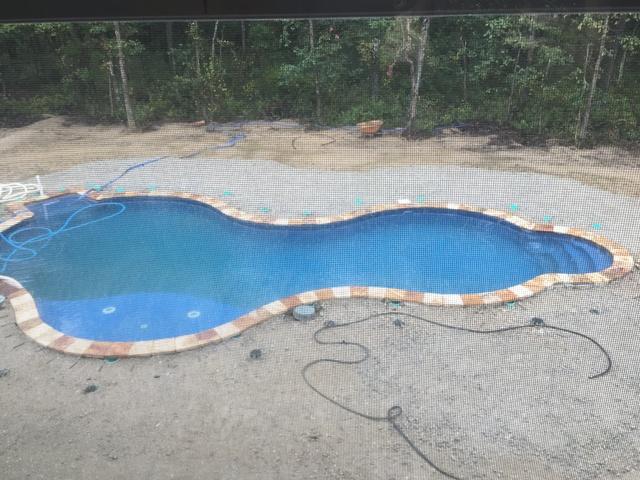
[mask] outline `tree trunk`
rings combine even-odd
[[[463,99],[466,104],[468,97],[468,66],[467,47],[467,43],[465,39],[461,37],[461,40],[463,47],[462,61],[463,65]]]
[[[614,44],[613,51],[609,56],[609,60],[607,66],[607,70],[606,74],[604,78],[603,86],[603,90],[608,93],[615,68],[616,60],[620,52],[621,48],[620,42],[620,38],[624,31],[625,27],[625,21],[621,18],[616,21],[614,26],[613,31]]]
[[[114,66],[114,62],[110,59],[108,63],[109,65],[109,71],[111,78],[111,83],[113,88],[114,98],[114,104],[120,100],[121,96],[121,94],[118,82],[116,80],[116,76]]]
[[[606,74],[604,77],[602,88],[606,94],[608,93],[615,68],[615,65],[618,53],[619,48],[618,46],[610,56],[609,54],[609,60],[607,64]]]
[[[374,38],[372,46],[372,62],[371,79],[372,83],[371,88],[371,96],[373,100],[378,99],[379,93],[379,53],[380,41],[378,38]]]
[[[534,28],[535,24],[533,15],[531,15],[529,19],[530,21],[530,26],[528,42],[527,53],[527,66],[532,65],[534,60],[535,42],[535,30]]]
[[[195,63],[196,75],[199,77],[201,74],[200,50],[200,42],[199,29],[198,22],[195,20],[193,29],[194,35],[193,33],[193,38],[195,49]]]
[[[241,47],[243,56],[245,55],[246,47],[246,29],[245,22],[241,20]]]
[[[506,116],[506,121],[509,121],[511,119],[511,115],[513,100],[513,98],[515,91],[516,75],[519,64],[521,53],[521,49],[519,46],[516,58],[512,75],[512,80],[511,84],[510,93],[507,101]]]
[[[544,94],[546,80],[549,76],[551,65],[551,59],[549,59],[543,75],[542,80],[541,94]],[[544,108],[543,104],[541,109],[540,107],[538,126],[538,134],[540,135],[542,134],[543,118]]]
[[[616,82],[617,84],[621,83],[623,76],[625,64],[627,56],[627,49],[622,46],[622,54],[618,70],[618,73]],[[636,26],[631,33],[631,36],[635,36],[638,29],[638,25],[636,25]]]
[[[588,66],[590,62],[592,43],[588,43],[585,54],[585,60],[583,70],[583,87],[585,91],[588,87],[587,76],[587,72]]]
[[[215,59],[215,44],[217,37],[217,33],[219,24],[219,20],[216,20],[214,27],[214,30],[211,41],[211,61],[213,62]]]
[[[219,51],[219,61],[222,62],[222,52],[224,40],[224,28],[225,26],[224,23],[220,31]]]
[[[114,83],[112,77],[114,76],[113,71],[113,63],[110,61],[108,61],[107,66],[108,87],[110,107],[110,113],[113,118],[115,109],[114,104],[113,85]]]
[[[122,83],[123,96],[128,128],[135,128],[136,126],[131,100],[129,95],[129,91],[125,60],[119,22],[115,21],[114,26],[117,48],[118,58]]]
[[[527,49],[526,66],[530,67],[534,64],[535,42],[535,30],[534,28],[535,24],[533,14],[529,18],[530,25]],[[530,88],[526,85],[525,85],[520,95],[521,100],[522,104],[526,103],[529,97],[530,93]]]
[[[315,87],[316,109],[316,122],[320,123],[322,107],[320,89],[319,73],[318,70],[317,65],[314,65],[314,78]],[[315,50],[315,44],[314,29],[313,20],[308,20],[309,24],[309,34],[310,50],[313,57]],[[316,59],[314,57],[314,64]]]
[[[627,54],[627,53],[626,49],[623,49],[623,51],[619,66],[618,74],[617,79],[617,84],[621,83],[623,76],[625,62]]]
[[[165,27],[166,25],[166,32],[167,52],[170,62],[172,72],[175,76],[176,71],[176,67],[174,50],[173,39],[173,22],[166,22]]]
[[[426,48],[430,24],[430,17],[421,17],[421,30],[416,55],[415,68],[412,68],[411,91],[411,96],[408,119],[406,130],[409,135],[413,132],[414,124],[417,113],[417,107],[419,96],[419,91]]]
[[[581,104],[578,110],[576,120],[576,126],[574,138],[574,142],[578,145],[578,137],[580,129],[581,121],[582,117],[583,99],[589,85],[587,81],[587,72],[588,66],[590,62],[591,52],[592,43],[588,43],[586,48],[585,55],[585,59],[583,69],[583,86],[582,91],[580,96],[580,100]]]
[[[107,71],[108,83],[109,102],[110,104],[110,114],[112,118],[114,115],[114,103],[112,87],[112,83],[110,74]]]
[[[578,147],[586,138],[588,129],[594,94],[596,89],[596,85],[600,75],[601,64],[605,51],[606,43],[606,39],[608,32],[609,15],[607,15],[604,21],[600,42],[599,52],[596,60],[592,77],[590,89],[587,100],[577,140]]]
[[[6,84],[3,78],[2,73],[0,73],[0,84],[2,88],[2,98],[6,100],[7,96]]]

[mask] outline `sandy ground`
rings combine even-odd
[[[313,332],[328,320],[349,321],[389,308],[380,301],[355,299],[325,302],[321,318],[301,324],[287,315],[278,316],[222,344],[173,355],[114,362],[70,357],[40,348],[17,331],[10,310],[0,310],[0,367],[10,370],[0,381],[0,470],[2,479],[261,479],[340,479],[359,480],[444,479],[416,456],[386,423],[372,423],[335,408],[306,387],[299,372],[305,363],[320,357],[348,358],[356,353],[348,347],[321,347],[312,341]],[[516,307],[446,308],[405,305],[400,310],[455,325],[483,328],[523,324],[536,315],[553,325],[574,329],[597,339],[611,354],[614,370],[607,376],[591,381],[587,377],[605,366],[603,357],[589,343],[569,335],[529,330],[488,336],[449,331],[407,320],[403,328],[393,325],[392,318],[331,333],[337,339],[362,341],[373,353],[369,362],[356,366],[319,366],[311,375],[318,387],[351,406],[378,415],[397,404],[406,412],[400,421],[406,432],[440,467],[464,479],[585,479],[640,479],[640,358],[637,347],[640,274],[636,271],[618,282],[598,287],[559,287],[519,303]],[[391,165],[384,163],[378,168],[340,170],[330,165],[347,163],[334,155],[328,168],[302,168],[267,159],[267,150],[241,161],[239,149],[190,159],[169,158],[130,173],[116,185],[128,189],[143,189],[154,183],[159,189],[191,191],[219,196],[249,212],[267,206],[275,215],[300,215],[304,208],[319,214],[354,210],[356,197],[368,205],[424,195],[429,200],[461,201],[505,210],[515,203],[521,216],[537,220],[552,214],[555,223],[586,228],[601,224],[601,233],[622,243],[635,254],[640,250],[640,199],[597,188],[563,176],[473,168],[462,165]],[[143,154],[138,143],[122,144],[116,159],[92,161],[51,149],[50,158],[67,158],[70,163],[52,168],[43,145],[38,155],[20,157],[27,163],[17,179],[41,172],[47,189],[107,181],[135,161],[154,157],[152,140]],[[226,141],[227,133],[208,134],[216,143]],[[250,360],[249,351],[262,348],[262,359]],[[81,393],[90,383],[99,386],[94,393]],[[405,142],[389,136],[371,142]],[[9,157],[2,152],[0,160],[16,165]],[[358,150],[363,166],[368,154]],[[43,170],[33,170],[40,157]]]
[[[257,479],[445,480],[411,452],[387,424],[370,422],[341,411],[306,388],[299,371],[304,363],[320,357],[351,358],[349,348],[320,347],[312,342],[312,334],[325,320],[344,321],[387,309],[381,301],[327,301],[322,317],[304,324],[282,314],[226,343],[170,356],[123,360],[114,364],[71,357],[38,348],[20,334],[5,311],[0,332],[0,365],[12,371],[0,381],[0,461],[3,479]],[[521,303],[517,308],[433,308],[405,305],[400,311],[414,312],[439,321],[482,328],[526,323],[534,315],[550,323],[592,335],[610,351],[614,364],[613,371],[602,379],[586,379],[604,367],[604,358],[589,344],[572,336],[529,331],[488,336],[451,332],[409,321],[400,329],[389,319],[340,332],[336,339],[360,340],[372,351],[372,359],[357,367],[319,367],[310,375],[319,388],[353,407],[381,416],[392,404],[404,407],[401,424],[409,436],[441,467],[464,479],[580,480],[640,478],[640,428],[637,337],[639,277],[636,273],[608,287],[579,289],[558,288]],[[264,353],[260,360],[249,360],[249,352],[259,347]],[[91,383],[99,386],[96,392],[83,395],[82,390]]]
[[[640,157],[639,152],[610,147],[582,150],[550,144],[543,148],[525,147],[495,134],[470,134],[448,129],[439,136],[417,141],[408,141],[395,135],[386,135],[373,138],[361,138],[355,131],[336,129],[308,133],[292,121],[268,123],[251,123],[241,126],[248,137],[232,149],[213,152],[202,152],[201,156],[218,159],[238,158],[260,160],[271,160],[302,168],[318,168],[330,170],[363,170],[375,167],[412,164],[449,164],[499,170],[537,172],[570,178],[614,192],[640,197]],[[22,128],[0,130],[0,164],[5,182],[19,180],[91,161],[127,157],[179,156],[227,142],[229,125],[213,133],[185,124],[165,124],[145,132],[130,132],[120,126],[88,126],[63,117],[52,117]]]

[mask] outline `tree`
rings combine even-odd
[[[600,32],[600,44],[593,71],[590,88],[580,123],[579,129],[576,136],[576,143],[578,146],[582,145],[587,135],[593,100],[596,89],[597,82],[600,77],[601,71],[601,63],[605,53],[607,35],[609,27],[609,23],[610,15],[606,15],[603,20],[599,22],[591,17],[586,16],[583,25],[590,25]]]
[[[167,54],[169,58],[172,72],[175,76],[176,70],[176,63],[174,50],[173,39],[173,22],[169,21],[165,23],[165,28],[167,47]]]
[[[190,23],[189,28],[189,34],[193,43],[194,47],[195,72],[196,76],[201,76],[201,66],[200,49],[200,45],[201,39],[199,26],[197,21],[195,21]]]
[[[364,20],[361,24],[352,25],[354,27],[343,35],[346,42],[353,44],[359,56],[358,60],[362,63],[363,70],[363,74],[368,75],[370,81],[369,94],[372,101],[376,102],[380,99],[381,91],[381,62],[383,61],[384,53],[383,41],[388,29],[393,25],[392,21],[388,19]],[[352,71],[357,64],[352,64]]]
[[[381,117],[389,127],[405,126],[409,134],[456,122],[490,122],[526,135],[550,136],[582,144],[586,142],[640,141],[640,112],[637,99],[640,80],[640,17],[636,14],[611,14],[607,23],[604,15],[508,15],[462,17],[286,20],[275,22],[197,22],[59,23],[0,25],[0,125],[28,122],[43,113],[79,115],[97,121],[121,119],[131,126],[155,121],[209,119],[231,116],[246,118],[294,118],[319,124],[344,125]]]
[[[620,41],[622,50],[622,56],[619,65],[617,79],[616,81],[619,85],[622,81],[626,59],[631,56],[640,51],[640,36],[637,35],[639,25],[637,23],[631,33],[622,37]],[[636,16],[634,15],[635,19],[638,20],[640,15]]]
[[[607,53],[608,59],[606,70],[602,87],[604,91],[608,93],[609,91],[615,67],[617,57],[621,48],[621,44],[620,40],[625,28],[626,19],[620,15],[612,15],[611,22],[613,23],[612,34],[610,41],[612,45],[610,49]]]
[[[240,23],[241,29],[241,41],[242,55],[244,56],[246,53],[246,31],[245,22],[243,19]]]
[[[217,35],[219,23],[219,19],[215,21],[214,30],[211,39],[211,52],[210,57],[213,62],[215,59],[216,43],[217,39]]]
[[[397,30],[390,33],[395,36],[390,41],[397,44],[396,50],[393,61],[390,67],[391,72],[395,64],[399,62],[403,62],[408,64],[410,69],[411,89],[410,87],[410,99],[405,130],[406,134],[410,135],[414,133],[415,122],[417,110],[423,66],[431,21],[431,17],[420,17],[416,19],[409,17],[406,17],[397,19]]]
[[[120,26],[119,22],[113,21],[115,34],[118,58],[120,72],[122,84],[123,99],[125,108],[128,128],[136,128],[136,124],[131,100],[130,98],[128,81],[125,58],[122,39],[121,37]]]
[[[409,116],[406,129],[410,133],[412,132],[417,112],[417,106],[419,95],[420,83],[422,76],[422,71],[430,23],[430,17],[423,17],[421,20],[421,30],[417,46],[415,65],[411,62],[411,98],[409,110]]]
[[[349,75],[348,70],[351,66],[339,54],[342,47],[342,37],[335,22],[314,21],[301,23],[288,21],[283,22],[280,44],[294,54],[286,60],[278,67],[279,87],[283,87],[283,103],[287,103],[286,108],[318,124],[322,123],[337,105],[344,104],[344,87]],[[294,96],[290,95],[291,90],[298,93]]]
[[[316,109],[316,120],[319,124],[322,116],[322,108],[320,88],[320,84],[319,73],[316,65],[314,65],[314,83],[315,87]],[[309,27],[309,45],[310,55],[314,63],[316,62],[315,53],[315,44],[314,25],[313,20],[309,19],[308,21]]]
[[[196,98],[205,121],[210,121],[223,109],[225,104],[228,99],[228,91],[225,85],[222,73],[216,63],[211,58],[203,67],[201,75],[195,79],[194,87],[196,91]]]

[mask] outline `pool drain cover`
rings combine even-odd
[[[315,318],[316,314],[316,309],[314,305],[300,305],[295,307],[293,311],[293,316],[296,320],[301,321],[306,321]]]

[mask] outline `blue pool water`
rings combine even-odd
[[[73,195],[29,206],[35,217],[4,234],[13,240],[1,242],[0,255],[13,261],[6,262],[4,274],[18,279],[33,295],[44,322],[69,335],[104,341],[130,341],[163,338],[198,332],[222,324],[274,300],[305,291],[344,285],[380,286],[435,293],[476,293],[511,287],[543,273],[583,273],[603,270],[613,262],[610,253],[592,243],[572,236],[528,231],[494,218],[474,213],[434,209],[411,209],[385,212],[331,225],[295,227],[264,226],[234,220],[200,203],[168,198],[122,198],[115,203],[97,202]],[[17,253],[16,245],[24,245]]]

